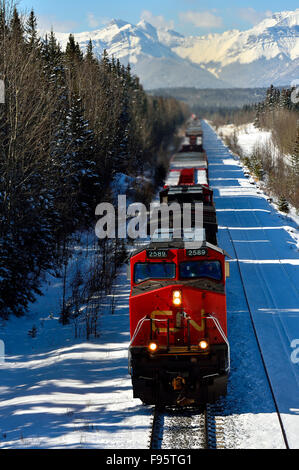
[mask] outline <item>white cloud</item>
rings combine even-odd
[[[87,17],[88,25],[92,28],[96,28],[100,23],[98,19],[97,19],[93,13],[89,12],[88,14],[87,12]]]
[[[250,7],[246,8],[243,8],[239,9],[239,15],[240,17],[253,25],[257,24],[266,18],[272,17],[273,13],[271,10],[267,10],[263,12],[259,12]]]
[[[146,10],[144,10],[141,14],[141,19],[144,20],[159,29],[173,29],[174,27],[174,21],[170,20],[168,21],[161,15],[157,16],[153,15],[150,11]]]
[[[52,28],[54,32],[66,32],[68,33],[73,31],[77,28],[78,24],[74,21],[62,21],[58,20],[55,16],[41,15],[39,16],[38,17],[38,27],[40,31],[49,32]]]
[[[222,26],[222,18],[216,15],[210,11],[205,11],[199,12],[190,10],[190,11],[183,12],[179,13],[180,21],[190,23],[200,28],[217,28]],[[214,11],[216,10],[211,10]]]
[[[87,15],[87,22],[90,28],[96,28],[100,26],[108,24],[111,20],[111,19],[104,17],[96,17],[94,13],[90,12],[88,12]]]

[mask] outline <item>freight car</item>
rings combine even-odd
[[[189,137],[192,139],[195,137],[202,137],[203,135],[203,133],[200,122],[199,120],[194,120],[189,126],[186,131],[185,135],[187,136],[185,137]]]
[[[170,204],[177,201],[181,206],[185,203],[191,203],[191,228],[196,228],[195,209],[195,203],[202,203],[203,210],[202,213],[203,218],[202,223],[205,230],[205,236],[207,241],[214,245],[217,245],[217,237],[218,227],[216,213],[216,209],[213,200],[213,191],[208,186],[205,175],[201,175],[201,171],[196,169],[179,170],[178,182],[173,175],[168,181],[172,184],[165,186],[163,190],[160,193],[160,202]],[[170,228],[172,227],[170,218]]]

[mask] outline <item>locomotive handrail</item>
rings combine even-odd
[[[144,321],[149,320],[151,320],[146,317],[146,316],[139,320],[139,321],[136,327],[133,335],[131,340],[129,344],[129,348],[130,347],[139,332]]]
[[[227,345],[228,349],[228,367],[224,370],[227,372],[231,371],[230,370],[230,347],[229,342],[220,324],[218,319],[212,314],[208,314],[204,317],[207,319],[213,320],[217,329]]]
[[[138,321],[140,322],[138,322],[131,340],[129,344],[129,348],[133,343],[140,331],[144,322],[149,321],[150,321],[150,340],[152,340],[152,331],[153,333],[152,326],[153,322],[167,322],[167,350],[169,350],[170,344],[170,320],[166,318],[162,319],[153,318],[149,318],[145,315],[143,318]],[[187,323],[187,329],[188,345],[187,345],[189,350],[191,349],[190,328],[191,324],[193,327],[191,320],[187,315],[184,311],[184,313],[186,315]],[[209,317],[204,317],[207,318]]]
[[[138,334],[142,326],[145,321],[149,321],[152,323],[153,321],[162,322],[168,321],[168,319],[164,319],[148,318],[146,316],[139,320],[139,321],[136,327],[132,338],[129,344],[129,348],[131,346]]]

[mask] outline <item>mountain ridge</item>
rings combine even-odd
[[[95,54],[100,57],[105,48],[110,56],[116,57],[125,65],[130,62],[133,72],[138,74],[145,88],[153,88],[194,86],[198,88],[252,87],[267,86],[271,83],[277,86],[285,85],[299,78],[299,8],[293,11],[285,11],[276,13],[270,18],[265,19],[247,31],[233,30],[201,36],[186,36],[169,29],[158,29],[143,19],[135,25],[116,18],[103,28],[93,31],[74,34],[76,40],[84,51],[91,38]],[[65,47],[69,33],[56,33],[57,40]]]

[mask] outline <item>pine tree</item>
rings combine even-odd
[[[283,89],[282,90],[280,96],[279,105],[280,109],[289,109],[291,104],[290,95],[289,90]]]
[[[255,104],[256,116],[254,122],[254,127],[259,128],[261,128],[261,105],[260,103],[256,105]]]
[[[59,229],[58,237],[62,242],[62,250],[64,270],[64,284],[66,281],[66,273],[69,255],[68,248],[68,240],[75,230],[88,226],[93,217],[94,209],[97,203],[97,190],[99,186],[100,177],[96,170],[95,159],[95,150],[96,146],[93,132],[89,128],[89,123],[84,117],[81,99],[77,96],[73,95],[71,101],[71,105],[66,116],[65,122],[61,127],[57,136],[56,147],[53,153],[58,170],[58,177],[59,185],[55,193],[56,205],[59,209],[60,218],[58,219]],[[64,287],[63,303],[61,313],[61,323],[67,324],[71,315],[71,310],[66,302],[65,289]]]
[[[105,69],[107,71],[111,71],[111,66],[108,53],[106,49],[104,49],[101,60],[101,64],[104,70]]]
[[[75,42],[75,37],[71,34],[70,34],[65,53],[66,61],[68,64],[72,64],[73,66],[76,61],[80,62],[83,58],[83,54],[78,43]]]
[[[123,172],[128,163],[130,159],[129,150],[129,139],[131,119],[130,100],[130,87],[131,81],[130,68],[127,69],[121,78],[122,84],[122,89],[119,98],[119,114],[117,122],[117,141],[116,154],[114,160],[114,165],[113,171],[118,172]],[[116,68],[116,64],[114,64],[114,69],[112,68],[116,73],[116,77],[120,68]]]
[[[97,61],[94,56],[93,49],[93,44],[91,39],[90,39],[87,46],[86,51],[86,53],[84,59],[87,63],[92,64],[97,64]]]
[[[274,88],[273,105],[274,109],[278,109],[279,108],[280,100],[280,90],[278,88]]]
[[[24,31],[24,27],[22,23],[18,12],[16,7],[14,7],[13,14],[10,23],[10,29],[11,37],[20,42],[24,41],[23,40]]]
[[[270,112],[274,110],[275,106],[275,89],[273,85],[271,85],[268,89],[266,94],[265,105],[267,111]]]
[[[34,50],[36,51],[38,50],[40,45],[40,41],[37,30],[37,21],[35,15],[34,10],[32,9],[26,23],[25,31],[27,36],[27,41],[29,48],[30,51]]]
[[[91,214],[93,210],[92,205],[94,201],[94,185],[97,187],[99,177],[96,171],[94,159],[95,145],[93,132],[89,128],[89,122],[84,118],[81,99],[74,94],[71,100],[71,105],[66,115],[65,121],[61,126],[56,138],[56,145],[52,153],[59,171],[58,180],[59,184],[56,193],[57,203],[62,209],[63,215],[63,219],[60,224],[63,234],[71,233],[78,225],[90,220]]]
[[[6,16],[6,7],[5,2],[1,3],[0,4],[0,39],[2,43],[8,31],[8,26]]]
[[[122,65],[121,64],[119,59],[117,59],[116,64],[116,72],[118,77],[121,77],[123,73]]]
[[[283,212],[288,213],[289,213],[289,204],[286,198],[283,195],[279,198],[278,203],[278,209]]]
[[[295,142],[293,148],[293,152],[292,152],[290,161],[291,163],[291,185],[293,194],[298,188],[299,186],[299,126],[297,126],[297,134]]]
[[[259,180],[262,180],[264,175],[264,172],[262,162],[259,153],[259,149],[255,150],[251,156],[250,161],[250,165],[249,167],[250,169]]]
[[[44,69],[47,76],[49,82],[54,83],[58,87],[60,87],[62,82],[65,82],[65,75],[63,63],[63,54],[61,50],[60,46],[56,39],[54,32],[51,29],[50,37],[46,36],[41,46],[41,54],[44,64]]]
[[[79,94],[79,76],[80,64],[84,62],[84,56],[80,48],[79,44],[75,42],[74,35],[70,34],[69,38],[64,55],[64,62],[66,78],[68,83],[68,88],[70,92],[70,98],[74,92],[74,94]]]

